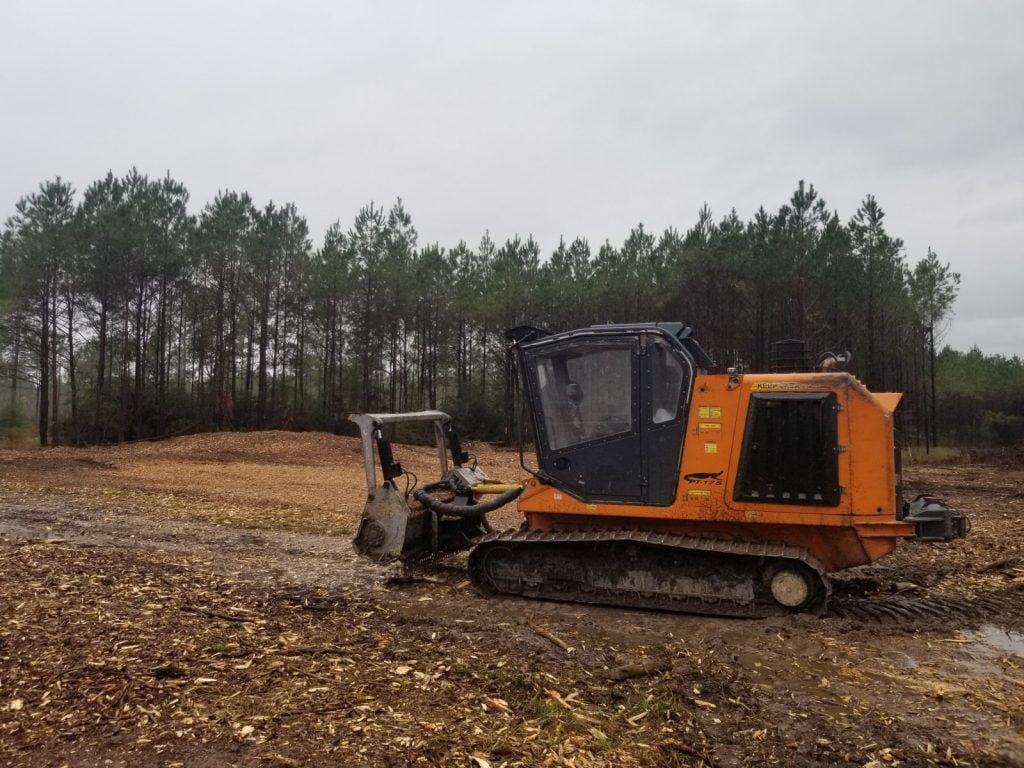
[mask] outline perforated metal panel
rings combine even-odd
[[[735,500],[801,505],[838,506],[840,501],[838,470],[836,395],[830,392],[809,393],[753,394],[746,422],[738,475],[734,495]]]

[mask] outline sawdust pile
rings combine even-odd
[[[82,503],[151,510],[164,514],[240,526],[342,534],[352,533],[364,506],[366,484],[360,439],[320,433],[262,431],[245,433],[212,433],[125,445],[82,448],[63,447],[28,451],[0,451],[0,490],[16,497],[40,488],[50,495],[63,495]],[[523,476],[516,452],[498,449],[483,442],[466,445],[493,479],[516,481]],[[439,478],[439,466],[434,446],[397,445],[396,458],[423,482]]]

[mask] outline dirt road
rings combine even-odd
[[[329,436],[258,433],[251,435],[207,435],[151,445],[0,453],[0,762],[13,765],[385,766],[922,765],[1018,765],[1024,763],[1024,554],[1020,533],[1024,506],[1024,472],[1018,467],[942,467],[916,470],[914,484],[945,493],[973,515],[972,538],[945,546],[906,545],[893,557],[842,578],[831,615],[758,621],[725,620],[479,597],[467,585],[458,563],[413,577],[355,559],[348,541],[364,492],[354,441]],[[477,445],[481,461],[495,477],[516,476],[517,457]],[[430,452],[408,448],[402,462],[429,477]]]

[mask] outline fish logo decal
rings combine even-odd
[[[684,475],[684,481],[689,482],[700,482],[717,484],[721,483],[721,476],[724,472],[724,470],[712,473],[710,472],[695,472]]]

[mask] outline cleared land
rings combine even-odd
[[[366,563],[353,556],[349,542],[365,492],[358,441],[324,434],[263,433],[206,435],[112,448],[0,451],[0,763],[15,765],[473,766],[872,765],[1012,765],[1024,763],[1024,474],[1021,464],[921,467],[907,472],[913,487],[943,493],[973,516],[974,530],[968,540],[942,545],[903,545],[896,555],[842,577],[831,615],[758,621],[725,620],[479,597],[467,585],[457,562],[414,577]],[[480,461],[496,479],[519,477],[517,455],[476,444]],[[436,472],[432,449],[402,446],[399,457],[424,480]],[[514,525],[514,511],[494,522]]]

